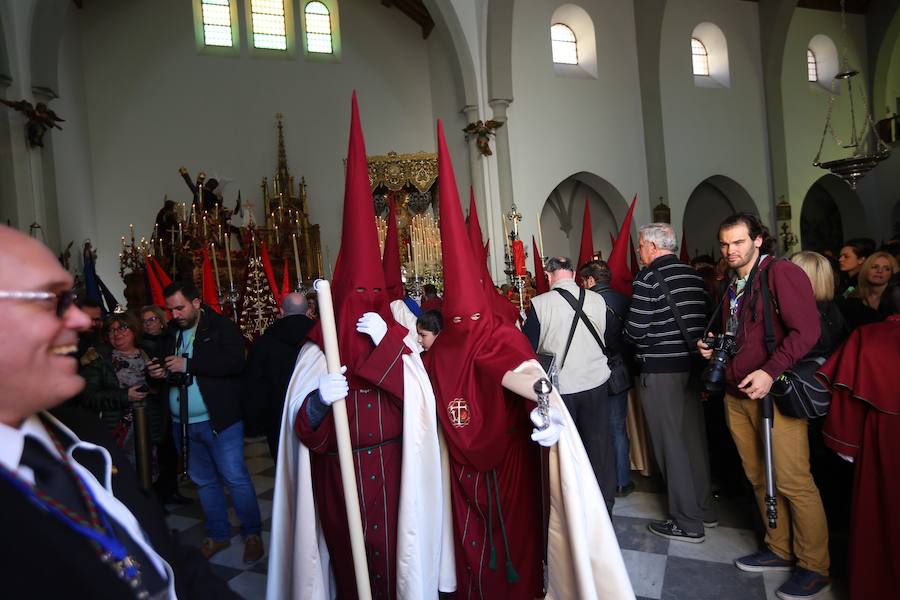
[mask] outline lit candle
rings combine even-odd
[[[135,225],[131,224],[129,226],[130,229],[130,233],[132,241],[134,241],[135,234],[134,233],[134,226]]]
[[[294,257],[295,267],[297,275],[298,285],[298,289],[302,284],[302,273],[299,259],[299,255],[297,243],[297,238],[296,234],[292,234],[292,241]]]
[[[179,245],[183,245],[183,232],[182,223],[178,223],[178,241]]]
[[[226,232],[225,237],[225,253],[227,265],[227,269],[229,282],[229,289],[232,290],[234,289],[232,274],[230,242],[230,234]]]
[[[279,231],[278,225],[275,225],[274,229],[275,235],[275,243],[277,246],[280,242]]]
[[[502,218],[503,227],[504,233],[505,246],[507,255],[511,256],[509,236],[505,218]]]
[[[181,205],[182,221],[186,221],[186,203],[182,201]]]
[[[540,213],[538,213],[537,218],[537,226],[538,234],[539,248],[541,256],[542,259],[544,255],[544,250],[542,234],[542,230],[540,218]]]
[[[207,216],[205,212],[204,212],[202,221],[203,231],[203,236],[204,240],[206,239],[207,235]]]
[[[217,296],[220,289],[221,289],[219,272],[218,271],[215,243],[210,243],[210,251],[212,256],[213,270],[215,275],[216,289],[216,294]]]

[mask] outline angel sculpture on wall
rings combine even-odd
[[[467,141],[471,135],[476,135],[476,145],[480,153],[484,156],[491,156],[492,152],[489,145],[490,137],[495,134],[495,130],[502,126],[504,122],[493,120],[484,121],[479,120],[475,122],[468,124],[463,130],[466,134]]]
[[[33,148],[38,147],[43,147],[43,137],[47,129],[53,128],[62,129],[57,123],[66,121],[63,119],[59,118],[53,110],[49,109],[45,103],[39,102],[34,106],[26,100],[11,101],[0,99],[2,103],[25,115],[27,119],[26,124],[26,133],[29,146]]]

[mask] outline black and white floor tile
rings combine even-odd
[[[775,591],[788,577],[787,573],[754,574],[742,572],[733,566],[733,559],[759,549],[753,523],[755,506],[748,500],[723,499],[719,501],[719,527],[706,530],[706,541],[700,544],[671,541],[652,535],[647,529],[648,522],[666,517],[666,497],[658,480],[644,478],[634,473],[639,489],[627,497],[616,499],[613,522],[637,599],[670,600],[764,600],[776,598]],[[233,537],[231,546],[213,557],[210,562],[215,573],[229,582],[230,586],[248,600],[265,599],[268,553],[257,564],[245,565],[242,561],[243,546],[234,514],[230,511]],[[262,441],[248,442],[245,448],[246,462],[256,488],[263,520],[263,539],[267,552],[271,523],[272,499],[275,480],[274,468],[266,443]],[[205,536],[202,511],[196,500],[192,505],[184,507],[169,506],[168,522],[173,529],[180,530],[184,543],[199,546]],[[846,583],[836,579],[831,592],[820,597],[821,600],[846,600]],[[196,492],[191,484],[182,484],[182,493],[196,499]]]

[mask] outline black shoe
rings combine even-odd
[[[617,486],[616,491],[616,497],[626,497],[632,493],[635,489],[635,485],[633,481],[629,481],[627,485],[623,486]]]
[[[183,505],[181,506],[193,504],[193,499],[182,495],[177,492],[169,496],[164,499],[163,503],[166,504]]]
[[[688,532],[684,530],[678,525],[677,521],[671,520],[666,521],[656,521],[648,524],[648,528],[651,533],[671,540],[688,542],[693,543],[700,543],[705,541],[705,534]]]

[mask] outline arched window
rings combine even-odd
[[[811,49],[807,49],[807,60],[808,82],[818,82],[818,68],[815,54],[813,52]]]
[[[258,48],[278,50],[287,50],[287,33],[284,0],[250,0],[253,41],[253,47]]]
[[[307,51],[311,53],[329,54],[333,54],[332,33],[332,27],[329,9],[322,2],[316,1],[311,1],[306,4],[304,9],[306,30]]]
[[[559,64],[566,64],[577,65],[578,61],[576,37],[571,29],[567,26],[561,23],[556,23],[551,26],[551,36],[552,58],[553,62]]]
[[[232,13],[230,0],[202,0],[201,9],[203,32],[203,44],[209,46],[233,47],[234,43],[234,38],[232,30]]]
[[[692,62],[693,74],[696,76],[710,76],[709,65],[709,58],[707,50],[704,44],[696,38],[691,38]]]

